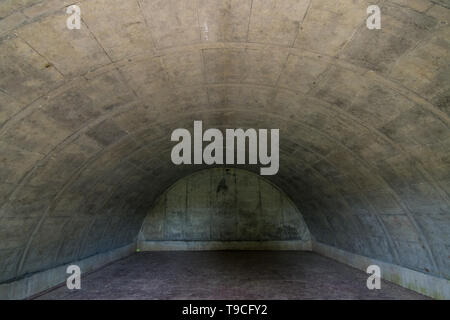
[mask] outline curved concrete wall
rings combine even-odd
[[[80,2],[83,22],[80,30],[67,30],[65,8],[72,0],[1,1],[0,9],[0,282],[5,282],[133,242],[145,216],[157,196],[179,179],[201,168],[197,166],[173,166],[170,160],[170,132],[179,127],[191,128],[194,120],[204,120],[204,128],[280,128],[280,172],[271,180],[291,198],[302,213],[311,233],[318,241],[344,250],[447,279],[450,275],[450,142],[448,93],[450,86],[449,22],[450,14],[448,2],[443,0],[381,0],[382,30],[368,30],[365,25],[367,0],[226,0],[137,0],[85,0]]]
[[[155,205],[148,213],[144,221],[139,238],[144,241],[258,241],[283,240],[299,240],[308,242],[310,238],[309,232],[300,212],[286,195],[280,190],[256,174],[237,169],[223,169],[217,168],[201,171],[180,180],[172,186],[157,200]]]

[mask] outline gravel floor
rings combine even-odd
[[[64,285],[37,297],[37,299],[428,299],[426,297],[388,282],[382,282],[381,290],[368,290],[366,286],[368,274],[317,254],[309,252],[279,251],[221,251],[191,252],[140,252],[106,266],[81,278],[81,290],[70,291]]]

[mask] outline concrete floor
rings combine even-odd
[[[210,251],[208,252],[144,252],[135,254],[82,277],[81,290],[71,292],[64,286],[45,293],[35,299],[428,299],[426,297],[388,282],[382,282],[381,290],[367,290],[366,285],[367,274],[312,252],[276,251]]]

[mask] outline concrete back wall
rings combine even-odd
[[[139,236],[139,240],[150,241],[166,241],[171,240],[182,241],[225,241],[298,240],[309,241],[310,237],[308,229],[298,209],[283,192],[263,178],[254,173],[238,169],[213,168],[195,173],[178,181],[159,197],[155,205],[149,212],[145,219]]]

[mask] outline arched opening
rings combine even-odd
[[[200,171],[183,178],[174,184],[157,199],[145,218],[139,235],[138,248],[142,251],[147,249],[152,250],[184,249],[199,250],[251,249],[255,250],[270,249],[311,250],[311,241],[309,231],[299,210],[284,192],[262,177],[252,172],[240,169],[228,168],[215,168]]]

